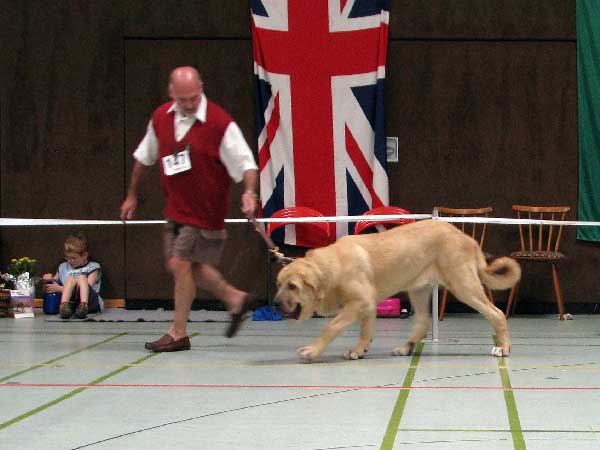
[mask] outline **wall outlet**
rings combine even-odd
[[[386,137],[386,143],[387,161],[390,162],[398,162],[398,137]]]

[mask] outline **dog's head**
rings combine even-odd
[[[304,258],[296,260],[282,269],[279,273],[277,279],[277,293],[274,300],[280,307],[284,316],[299,320],[304,320],[312,317],[317,308],[322,296],[321,274],[318,268],[312,263]]]

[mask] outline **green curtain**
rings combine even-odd
[[[578,219],[582,221],[600,221],[600,0],[577,0],[577,62],[578,86],[579,140],[579,190]],[[591,241],[600,241],[600,227],[587,227],[579,226],[576,238]]]

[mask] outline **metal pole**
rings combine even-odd
[[[438,301],[438,284],[437,282],[433,285],[432,298],[432,338],[435,343],[439,340],[439,331],[438,308],[439,310]],[[432,219],[435,220],[439,217],[437,208],[433,208]]]

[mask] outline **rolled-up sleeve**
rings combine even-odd
[[[236,183],[242,181],[244,172],[252,169],[257,170],[258,168],[251,150],[246,141],[239,126],[235,122],[231,122],[228,126],[220,144],[220,158],[227,170],[230,176]]]
[[[155,164],[158,158],[159,153],[158,142],[152,123],[151,119],[148,124],[146,133],[144,137],[133,154],[134,158],[143,165],[150,166]]]

